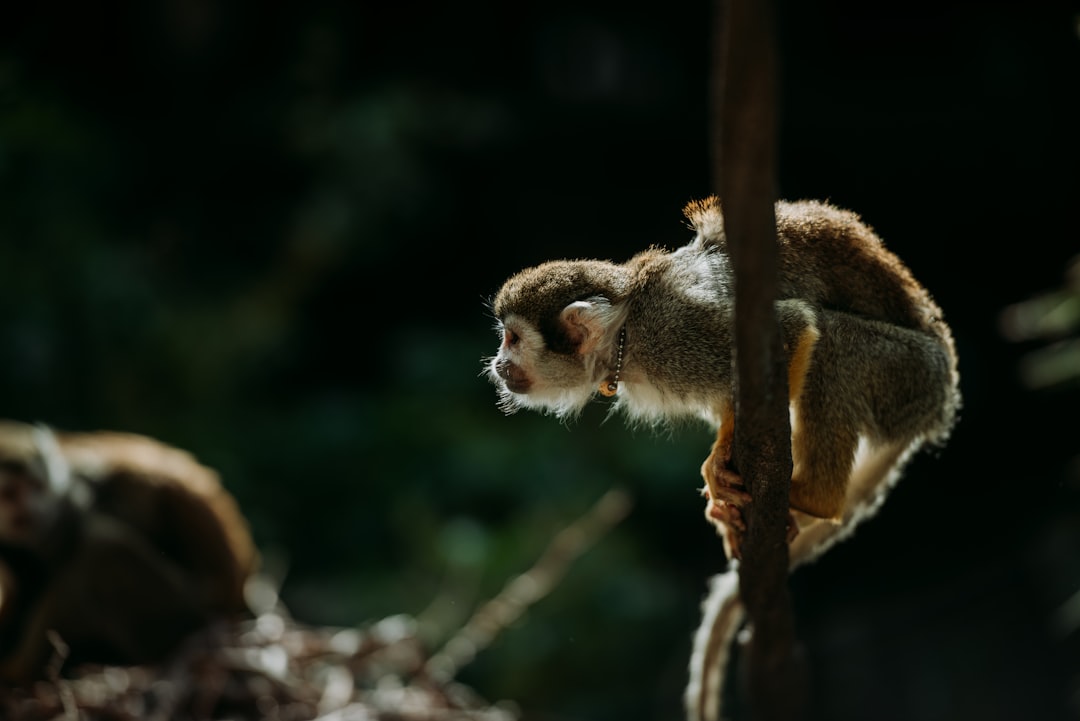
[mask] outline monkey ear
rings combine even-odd
[[[575,348],[576,352],[581,355],[592,353],[598,346],[611,319],[612,309],[610,302],[603,298],[592,298],[592,299],[574,302],[565,307],[560,314],[560,321],[567,338]]]

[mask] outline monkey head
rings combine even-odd
[[[573,416],[588,402],[602,381],[613,373],[620,331],[626,315],[623,299],[629,283],[626,267],[603,261],[580,260],[550,262],[523,271],[510,278],[497,294],[492,305],[501,342],[497,355],[485,360],[487,377],[498,387],[501,408],[508,413],[527,408],[554,413],[560,417]]]
[[[60,499],[66,494],[71,482],[71,473],[52,432],[47,428],[9,421],[0,421],[0,543],[21,547],[36,546],[51,530],[59,515],[61,508]]]

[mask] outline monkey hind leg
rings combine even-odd
[[[949,351],[935,336],[840,312],[827,311],[822,315],[823,328],[801,396],[793,404],[793,459],[792,508],[813,516],[842,522],[845,511],[851,505],[847,497],[853,474],[861,439],[866,439],[878,460],[860,457],[859,465],[882,466],[879,476],[887,474],[889,462],[897,463],[908,448],[946,435],[955,411],[956,400]]]
[[[799,511],[810,516],[834,522],[841,520],[845,503],[845,496],[859,438],[852,424],[841,419],[833,419],[821,412],[811,421],[802,421],[797,406],[793,415],[792,455],[793,467],[790,496],[790,504],[793,511]]]
[[[877,445],[918,442],[943,442],[951,429],[960,402],[954,356],[950,346],[944,345],[938,336],[841,313],[828,313],[827,318],[831,332],[829,353],[834,360],[836,381],[846,380],[851,387],[860,389],[860,400],[850,408],[858,412],[861,429]],[[844,343],[858,348],[858,352],[844,351]]]
[[[791,569],[813,561],[834,545],[850,536],[860,522],[876,513],[883,502],[888,491],[899,477],[905,458],[910,454],[912,449],[902,443],[873,447],[863,438],[858,448],[845,495],[843,512],[839,522],[824,520],[804,513],[793,512],[799,528],[799,534],[790,546],[789,558]]]

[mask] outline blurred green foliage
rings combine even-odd
[[[0,385],[5,415],[76,429],[111,428],[145,433],[190,450],[217,470],[240,501],[292,612],[306,622],[350,625],[401,612],[421,615],[433,646],[444,640],[481,603],[536,560],[550,538],[614,484],[633,487],[641,516],[591,551],[567,580],[464,672],[479,690],[584,719],[640,714],[643,704],[676,709],[701,576],[699,558],[683,567],[648,538],[674,508],[697,520],[696,466],[710,434],[702,428],[680,447],[648,431],[632,436],[597,409],[570,429],[548,418],[501,416],[479,360],[495,348],[484,302],[510,267],[493,272],[475,258],[491,242],[483,188],[501,180],[479,178],[475,163],[492,165],[522,126],[507,98],[405,79],[342,78],[351,31],[314,15],[276,31],[283,47],[264,50],[250,76],[234,75],[263,41],[244,40],[243,12],[223,10],[206,32],[230,37],[180,42],[171,27],[140,25],[133,10],[130,30],[95,24],[114,44],[115,60],[78,58],[91,41],[52,37],[56,26],[33,13],[0,58],[0,263]],[[667,675],[664,693],[615,694],[612,679],[649,688],[659,669]],[[691,537],[708,538],[711,532],[695,523]],[[723,565],[718,546],[711,567]]]

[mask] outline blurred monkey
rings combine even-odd
[[[52,653],[47,633],[52,629],[68,647],[71,662],[143,663],[160,660],[187,635],[217,618],[241,615],[245,611],[244,586],[258,559],[245,519],[213,471],[199,464],[190,454],[142,436],[110,432],[62,433],[40,426],[0,420],[0,590],[0,679],[18,683],[41,676]]]

